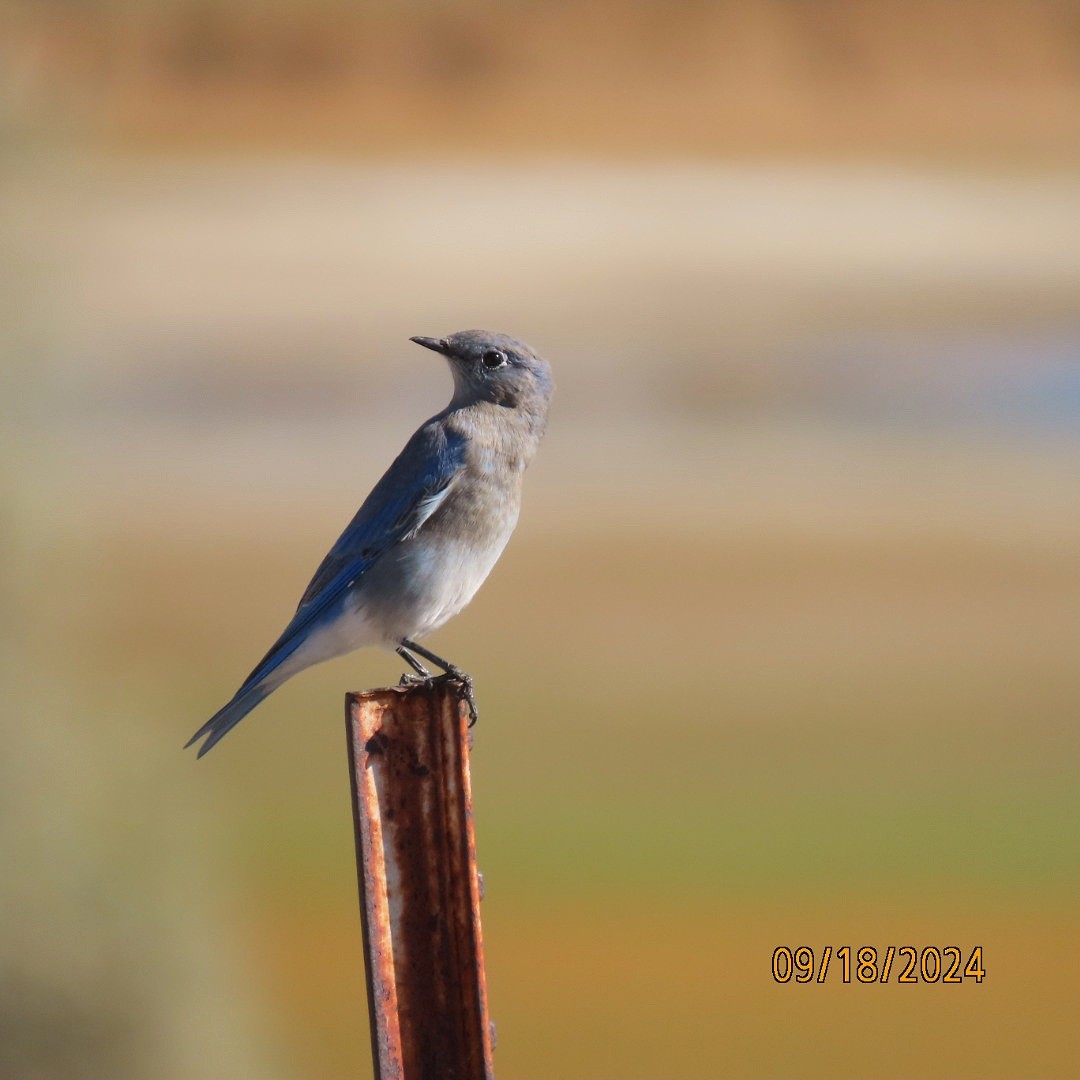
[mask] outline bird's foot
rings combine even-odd
[[[467,703],[470,717],[468,727],[472,728],[478,720],[478,712],[474,689],[473,677],[463,670],[454,666],[449,666],[445,673],[435,677],[435,681],[455,681],[461,684],[460,698]]]
[[[412,653],[403,646],[399,645],[396,649],[397,654],[409,664],[415,674],[405,673],[401,676],[398,686],[405,686],[423,684],[431,680],[431,673]]]
[[[461,684],[460,699],[467,702],[470,716],[469,727],[473,726],[478,718],[473,679],[468,673],[407,638],[403,638],[395,651],[422,677],[414,681],[420,682],[428,681],[428,672],[413,653],[420,655],[443,669],[443,674],[430,678],[431,682],[455,680]],[[415,680],[409,676],[402,676],[402,684],[407,685]]]
[[[478,718],[478,712],[475,697],[473,679],[469,674],[459,669],[455,669],[440,674],[423,676],[416,674],[405,673],[401,675],[398,685],[404,687],[411,687],[425,685],[431,685],[442,682],[455,681],[462,684],[461,697],[468,705],[470,718],[469,727],[474,726]]]

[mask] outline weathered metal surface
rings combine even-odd
[[[493,1080],[491,1027],[489,1022],[479,908],[480,896],[472,812],[467,718],[456,683],[438,683],[378,690],[346,696],[346,714],[373,1056],[378,1080]]]

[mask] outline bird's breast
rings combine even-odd
[[[493,568],[516,526],[520,505],[520,474],[467,468],[453,485],[446,499],[413,537],[386,553],[369,571],[362,590],[364,607],[391,641],[405,637],[424,637],[466,606]]]

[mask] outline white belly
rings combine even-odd
[[[394,648],[403,638],[423,638],[467,606],[499,558],[513,529],[513,522],[508,522],[503,534],[490,537],[488,544],[478,545],[475,540],[431,535],[402,543],[387,553],[364,576],[336,619],[326,621],[313,630],[301,646],[268,677],[266,684],[271,690],[308,667],[373,644]]]
[[[435,630],[467,605],[493,568],[509,538],[512,526],[494,542],[478,547],[475,542],[449,537],[418,537],[386,555],[370,572],[370,578],[359,591],[357,602],[362,621],[380,632],[386,644],[395,644],[403,638],[421,638]]]
[[[300,646],[277,667],[267,678],[265,684],[269,689],[274,689],[299,672],[307,668],[367,646],[384,643],[383,636],[377,627],[373,626],[363,611],[349,604],[338,618],[322,623],[312,630]]]

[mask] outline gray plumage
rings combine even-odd
[[[471,679],[412,640],[429,635],[468,603],[496,563],[518,520],[524,472],[544,432],[553,386],[549,365],[528,346],[505,335],[471,329],[440,339],[416,337],[412,340],[445,356],[452,371],[455,390],[450,404],[416,431],[319,566],[287,628],[231,700],[194,735],[187,745],[205,737],[200,757],[273,690],[302,669],[367,645],[381,645],[396,650],[416,671],[427,674],[414,652],[465,679],[473,716]]]

